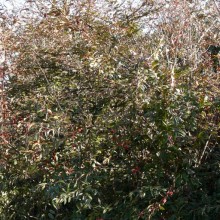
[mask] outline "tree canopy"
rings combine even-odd
[[[216,1],[199,4],[194,1],[138,1],[134,3],[130,1],[104,0],[65,0],[59,1],[26,1],[23,7],[16,11],[10,12],[2,6],[0,13],[1,35],[1,57],[0,76],[1,80],[0,147],[0,175],[1,181],[0,219],[89,219],[94,220],[125,219],[220,219],[220,184],[219,118],[220,101],[218,53],[210,53],[210,46],[218,47],[219,10]]]

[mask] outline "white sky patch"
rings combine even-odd
[[[0,0],[0,9],[5,9],[6,7],[6,9],[11,11],[16,10],[22,6],[25,2],[25,0]]]

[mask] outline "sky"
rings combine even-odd
[[[0,0],[1,5],[2,4],[10,7],[12,3],[13,4],[19,4],[24,2],[24,0]]]
[[[13,10],[14,7],[16,9],[20,7],[18,6],[21,5],[26,1],[24,0],[0,0],[0,11],[2,8],[2,6],[7,8],[9,10]]]

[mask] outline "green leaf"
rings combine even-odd
[[[55,219],[54,215],[50,213],[48,213],[49,220],[50,219]]]

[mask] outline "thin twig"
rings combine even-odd
[[[202,153],[200,158],[198,162],[198,165],[200,165],[206,151],[211,137],[211,134],[210,134],[208,139],[205,145]]]

